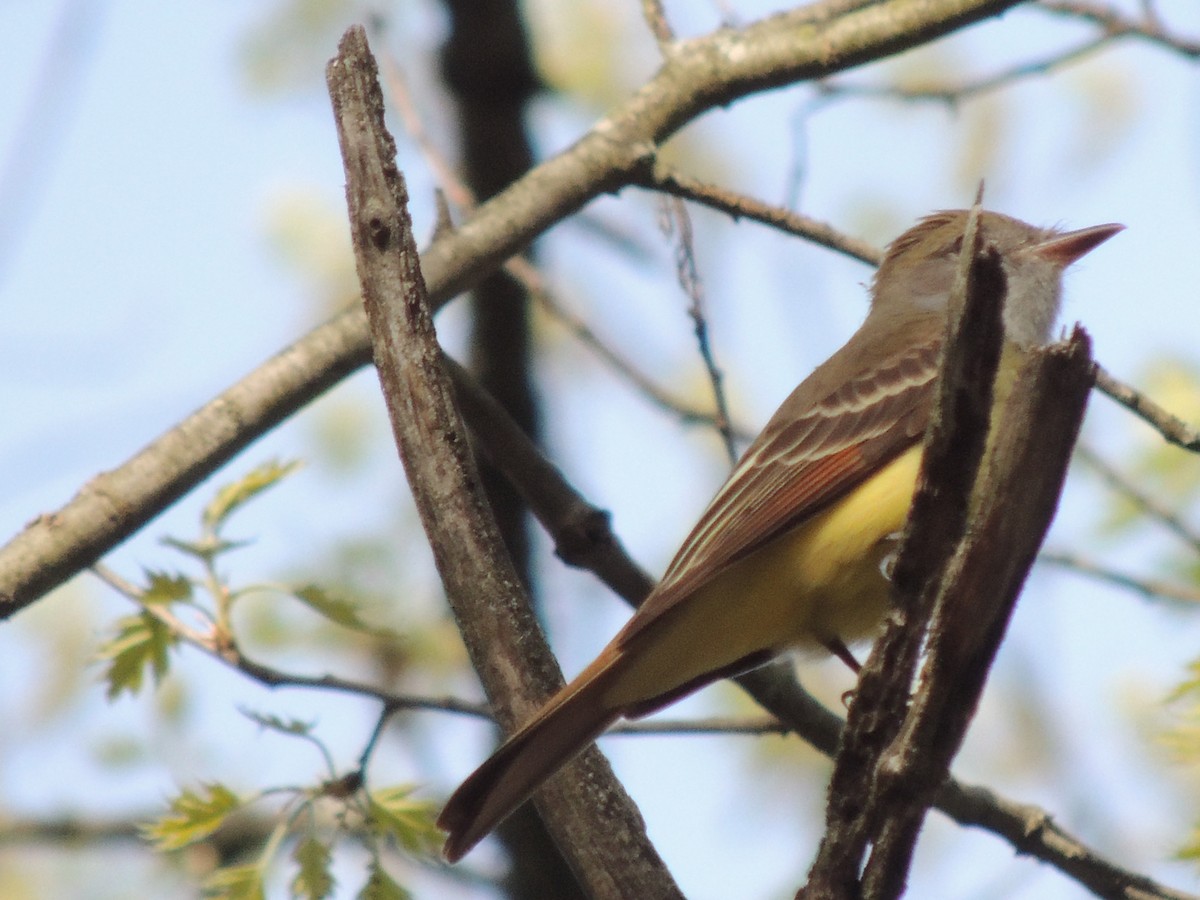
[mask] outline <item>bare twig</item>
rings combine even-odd
[[[476,199],[473,193],[457,174],[453,165],[437,147],[417,112],[404,71],[389,52],[385,50],[377,53],[384,83],[406,132],[413,141],[433,175],[436,183],[450,200],[461,210],[472,210],[476,205]]]
[[[899,85],[870,85],[850,84],[834,81],[823,81],[816,84],[817,91],[827,99],[842,97],[875,98],[905,101],[931,101],[941,103],[953,109],[966,100],[1011,86],[1015,83],[1036,76],[1044,76],[1078,62],[1105,48],[1113,40],[1108,35],[1087,40],[1073,48],[1059,51],[1040,60],[1031,61],[979,79],[955,84],[922,87]]]
[[[739,455],[731,426],[727,401],[723,385],[723,376],[716,362],[709,335],[708,321],[704,309],[703,287],[696,264],[692,224],[684,203],[677,198],[669,197],[664,200],[663,227],[665,232],[676,236],[676,264],[678,281],[689,301],[688,314],[692,322],[699,352],[712,388],[716,412],[716,423],[723,440],[731,467],[735,464]]]
[[[1050,814],[1036,805],[1016,803],[999,796],[985,787],[961,785],[950,781],[938,793],[938,807],[958,823],[1000,831],[1006,835],[1016,852],[1050,863],[1098,897],[1108,900],[1197,900],[1197,895],[1162,885],[1141,874],[1118,867],[1095,850],[1064,831]]]
[[[1044,76],[1079,62],[1125,38],[1142,39],[1190,59],[1200,58],[1200,41],[1169,32],[1148,7],[1140,20],[1132,18],[1116,8],[1077,0],[1040,0],[1031,6],[1052,14],[1082,20],[1101,27],[1101,33],[1077,45],[975,80],[925,87],[912,87],[901,85],[861,85],[822,80],[815,85],[822,97],[869,97],[907,101],[932,101],[942,103],[952,108],[971,98],[1009,87],[1016,83],[1033,77]]]
[[[665,53],[675,38],[666,16],[661,0],[641,0],[642,13],[648,28],[658,44],[661,50]]]
[[[1190,59],[1200,58],[1200,41],[1168,32],[1149,4],[1145,3],[1141,20],[1133,19],[1115,7],[1079,0],[1039,0],[1032,7],[1057,15],[1086,21],[1101,27],[1109,38],[1131,37],[1145,40]]]
[[[643,187],[660,191],[707,206],[727,214],[736,220],[743,218],[758,222],[859,260],[870,265],[877,265],[881,257],[881,251],[872,245],[838,231],[828,224],[781,207],[768,204],[752,197],[702,182],[657,161],[653,168],[640,174],[637,183]]]
[[[505,263],[505,269],[516,278],[545,312],[568,331],[570,335],[590,350],[617,375],[628,383],[653,405],[673,415],[683,425],[700,425],[720,429],[720,422],[717,413],[689,405],[673,397],[611,344],[595,332],[585,320],[565,307],[558,299],[536,267],[525,258],[514,258]],[[746,430],[734,428],[734,433],[740,441],[753,437]]]
[[[1087,446],[1081,444],[1076,451],[1076,456],[1111,488],[1130,501],[1148,518],[1159,523],[1190,547],[1193,552],[1200,553],[1200,534],[1181,519],[1176,512],[1138,487]]]
[[[713,717],[690,720],[682,720],[659,718],[641,722],[624,722],[610,729],[606,734],[643,735],[733,735],[747,736],[780,735],[790,733],[790,728],[775,717],[760,717],[754,719],[725,717]]]
[[[1092,559],[1077,554],[1059,551],[1049,551],[1039,554],[1038,562],[1062,568],[1076,574],[1121,587],[1152,600],[1165,600],[1193,607],[1200,603],[1200,590],[1179,584],[1167,582],[1159,579],[1145,578],[1117,571]]]
[[[1096,388],[1116,402],[1127,408],[1154,428],[1170,443],[1191,452],[1200,452],[1200,431],[1177,417],[1133,387],[1118,380],[1101,367],[1097,365],[1096,376]]]

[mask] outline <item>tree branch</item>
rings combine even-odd
[[[1149,4],[1145,6],[1147,13],[1141,20],[1130,17],[1117,8],[1083,0],[1039,0],[1033,7],[1059,16],[1087,21],[1102,28],[1106,36],[1113,38],[1131,37],[1147,41],[1191,59],[1200,58],[1200,40],[1187,38],[1167,31],[1159,21],[1148,12]]]
[[[1080,576],[1090,578],[1123,588],[1150,600],[1165,600],[1187,607],[1192,611],[1200,602],[1200,589],[1172,582],[1121,572],[1090,558],[1078,554],[1057,551],[1039,553],[1038,563],[1056,566]]]
[[[1118,380],[1102,367],[1096,366],[1096,388],[1116,402],[1132,412],[1160,433],[1168,442],[1194,453],[1200,452],[1200,431],[1173,414],[1131,386]]]
[[[451,384],[443,369],[407,207],[406,187],[394,163],[395,146],[383,123],[383,105],[374,61],[361,28],[348,30],[327,73],[346,173],[352,238],[377,368],[400,454],[451,605],[470,654],[500,721],[509,732],[530,716],[563,682],[553,656],[543,640],[484,496],[464,428],[454,404]],[[537,794],[539,811],[584,885],[597,896],[681,897],[643,831],[640,817],[599,752],[593,749]]]
[[[985,238],[978,226],[978,202],[968,220],[950,305],[951,312],[938,389],[938,399],[931,416],[917,489],[893,573],[893,611],[860,676],[830,781],[826,831],[804,887],[798,895],[813,900],[853,897],[861,891],[860,874],[869,843],[877,838],[883,813],[874,783],[888,747],[901,730],[910,698],[910,689],[935,603],[936,589],[967,526],[971,489],[986,443],[993,388],[1003,340],[1002,308],[1007,285],[997,253],[985,250]]]
[[[426,251],[421,262],[432,305],[436,308],[474,284],[553,225],[595,198],[632,183],[664,140],[701,113],[760,91],[831,74],[907,49],[1015,6],[1021,0],[893,0],[869,3],[826,0],[735,28],[676,44],[659,72],[616,111],[600,121],[572,147],[538,167],[478,209],[459,229],[441,234]],[[60,510],[38,517],[0,551],[0,619],[9,617],[102,556],[180,498],[255,439],[369,361],[369,337],[361,311],[345,312],[313,331],[250,374],[114,470],[98,475]]]
[[[872,266],[878,266],[882,255],[879,249],[869,243],[844,234],[826,223],[782,207],[769,204],[755,198],[721,187],[704,183],[684,173],[656,161],[652,169],[639,174],[637,183],[648,189],[659,191],[698,203],[731,216],[735,221],[744,218],[761,223],[846,255]]]
[[[896,897],[902,892],[917,835],[934,793],[947,778],[950,763],[959,750],[1019,594],[1055,512],[1092,383],[1091,341],[1078,327],[1069,341],[1037,351],[1022,371],[997,426],[996,444],[977,494],[979,507],[939,590],[921,680],[899,736],[880,760],[877,777],[881,804],[885,809],[863,883],[869,896]]]
[[[1132,480],[1118,471],[1088,446],[1082,445],[1076,449],[1076,456],[1083,464],[1099,477],[1104,484],[1133,505],[1147,520],[1158,523],[1186,545],[1191,553],[1200,555],[1200,532],[1184,521],[1180,515],[1166,504],[1135,485]]]

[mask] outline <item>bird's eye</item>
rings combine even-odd
[[[947,255],[956,256],[960,254],[962,250],[964,237],[960,234],[947,249]]]

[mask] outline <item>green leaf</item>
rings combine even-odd
[[[387,874],[377,859],[372,861],[369,880],[357,896],[359,900],[410,900],[411,894]]]
[[[255,468],[237,481],[220,488],[203,513],[203,523],[207,529],[217,532],[231,514],[258,494],[277,483],[300,467],[301,463],[297,461],[282,463],[273,459]]]
[[[109,663],[103,677],[108,685],[106,693],[108,700],[116,700],[124,690],[134,695],[141,689],[147,667],[152,673],[157,684],[168,671],[168,650],[178,642],[169,627],[148,612],[122,618],[117,622],[118,630],[116,636],[101,646],[98,652],[99,658]]]
[[[185,541],[168,536],[161,538],[161,543],[189,556],[206,563],[220,555],[236,549],[250,545],[251,541],[237,541],[225,540],[209,535],[196,541]]]
[[[398,844],[414,854],[434,854],[443,837],[436,825],[436,804],[429,800],[415,800],[410,797],[416,788],[412,785],[400,785],[368,793],[368,818],[371,825],[396,840]]]
[[[321,900],[331,895],[336,882],[330,873],[331,849],[311,835],[298,842],[292,857],[299,866],[299,870],[291,885],[292,895],[310,900]]]
[[[158,849],[175,850],[207,837],[220,827],[228,815],[240,807],[241,801],[235,794],[219,783],[211,783],[202,786],[198,792],[185,790],[170,803],[170,813],[141,828],[144,837],[153,842]]]
[[[316,724],[295,719],[286,720],[270,714],[259,713],[244,707],[239,707],[239,711],[245,716],[263,728],[286,734],[309,736]]]
[[[174,574],[158,571],[147,570],[145,574],[148,584],[141,597],[142,602],[148,605],[160,604],[164,605],[176,602],[187,601],[193,597],[193,587],[191,581],[185,576],[181,574]]]
[[[246,864],[218,869],[206,879],[204,887],[205,896],[219,900],[265,900],[265,892],[263,882],[263,874],[258,864]]]
[[[346,628],[373,633],[378,630],[362,619],[355,604],[341,597],[336,597],[320,586],[310,584],[295,590],[292,594],[322,616]]]

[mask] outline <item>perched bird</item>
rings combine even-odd
[[[655,590],[593,662],[563,688],[453,793],[437,821],[448,834],[443,854],[456,862],[557,770],[618,719],[642,717],[715,680],[750,669],[793,647],[824,648],[858,669],[846,644],[870,635],[883,619],[890,590],[883,567],[902,530],[914,491],[947,322],[949,296],[969,213],[958,210],[932,213],[891,243],[872,283],[870,312],[856,333],[792,392],[746,451],[682,545]],[[1024,353],[1048,341],[1058,314],[1063,270],[1123,228],[1112,223],[1063,233],[985,210],[979,220],[983,243],[999,254],[1006,277],[1005,340],[994,396],[994,412],[1006,400]]]

